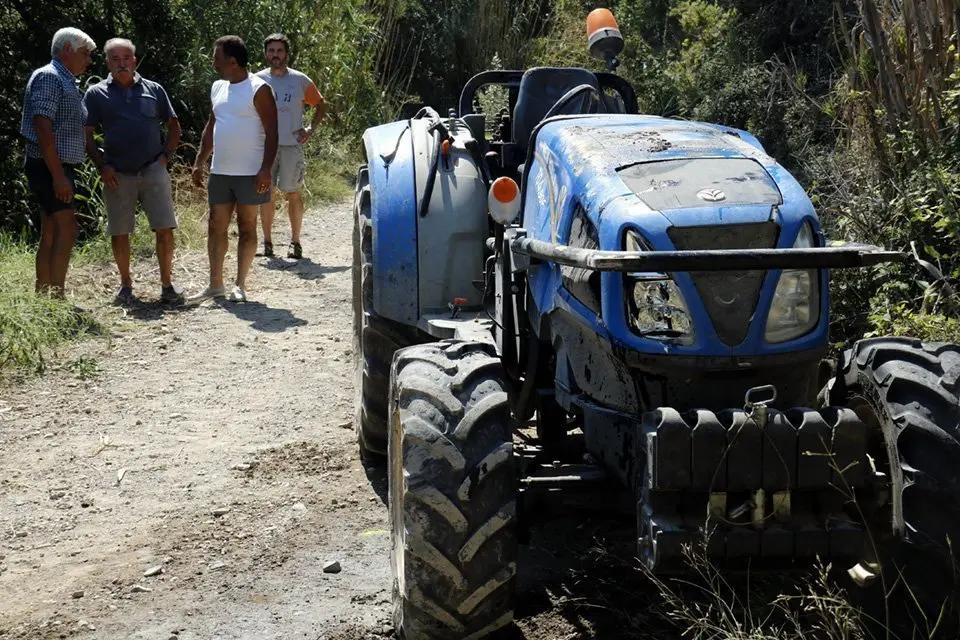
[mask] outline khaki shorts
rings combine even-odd
[[[283,145],[278,148],[272,170],[274,185],[281,191],[287,193],[298,192],[302,189],[305,179],[305,163],[302,145]]]
[[[152,230],[177,228],[177,222],[174,209],[170,176],[165,166],[159,162],[154,162],[135,175],[117,173],[118,188],[103,187],[103,195],[107,211],[107,233],[112,236],[121,236],[133,233],[135,226],[135,215],[138,202],[142,205]]]

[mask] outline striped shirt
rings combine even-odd
[[[26,155],[30,158],[42,158],[34,122],[35,115],[49,118],[52,122],[57,154],[61,162],[68,164],[81,164],[86,154],[85,124],[86,112],[79,89],[77,78],[58,60],[54,59],[49,64],[34,70],[25,88],[21,129],[21,134],[26,140]]]

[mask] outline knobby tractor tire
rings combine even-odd
[[[389,478],[395,627],[405,640],[437,639],[450,640],[482,638],[512,623],[517,551],[515,527],[517,484],[516,465],[513,455],[511,419],[502,366],[492,346],[471,342],[449,340],[410,347],[398,353],[392,374],[389,455]]]
[[[960,417],[960,346],[929,343],[903,338],[883,338],[860,341],[845,357],[845,366],[833,383],[834,394],[838,384],[846,387],[847,404],[877,433],[874,450],[875,464],[889,474],[891,495],[888,507],[880,513],[876,537],[883,580],[869,588],[873,595],[883,597],[883,589],[889,593],[884,608],[891,619],[884,623],[898,627],[903,623],[926,639],[939,622],[937,637],[956,638],[960,598]]]
[[[383,318],[376,314],[373,307],[373,230],[371,212],[371,191],[367,166],[359,169],[355,191],[353,245],[353,285],[355,392],[355,421],[361,457],[368,463],[382,463],[386,456],[387,442],[387,401],[389,389],[389,372],[394,352],[398,349],[419,342],[417,330]]]

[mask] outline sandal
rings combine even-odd
[[[302,252],[302,248],[300,243],[291,243],[290,246],[291,247],[287,255],[288,258],[297,259],[302,259],[303,255]]]

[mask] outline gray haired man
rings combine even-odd
[[[136,50],[133,42],[115,37],[106,43],[104,49],[110,76],[88,89],[84,97],[87,113],[86,124],[88,153],[100,171],[105,186],[104,195],[108,219],[107,228],[121,281],[116,297],[119,303],[129,303],[133,298],[129,236],[134,231],[136,207],[140,202],[155,233],[161,283],[161,300],[165,302],[182,302],[183,294],[172,282],[172,262],[174,250],[173,230],[177,225],[167,164],[179,143],[181,133],[177,116],[163,86],[137,74]],[[93,135],[99,125],[104,129],[104,154],[98,148]],[[162,129],[166,126],[165,141]]]
[[[30,188],[42,208],[41,237],[36,258],[36,290],[40,293],[50,293],[56,297],[63,297],[67,270],[77,233],[74,196],[76,169],[84,161],[84,121],[86,116],[76,78],[88,68],[95,43],[85,32],[74,28],[65,28],[57,31],[52,40],[50,63],[35,70],[26,85],[20,133],[26,141],[24,171]]]

